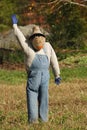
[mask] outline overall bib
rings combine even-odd
[[[28,73],[27,89],[27,99],[28,115],[28,120],[29,122],[33,122],[37,120],[38,118],[38,116],[41,120],[46,122],[48,119],[48,94],[49,78],[49,64],[48,57],[45,55],[39,55],[37,53],[30,68],[29,75]]]

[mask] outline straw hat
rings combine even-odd
[[[30,35],[29,40],[31,40],[36,36],[41,36],[45,37],[45,36],[41,31],[39,27],[40,26],[34,26],[33,29],[31,36]]]

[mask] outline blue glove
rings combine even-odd
[[[13,24],[17,24],[18,22],[18,20],[15,14],[14,14],[10,17],[12,18],[12,22]]]
[[[59,77],[57,78],[55,78],[55,82],[58,86],[61,82],[61,78]]]

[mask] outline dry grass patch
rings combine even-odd
[[[49,122],[47,123],[40,123],[37,125],[29,125],[27,122],[27,116],[26,97],[26,84],[24,84],[16,86],[0,84],[0,130],[87,130],[87,83],[86,79],[84,80],[80,80],[76,79],[72,82],[63,83],[62,82],[60,86],[56,86],[53,82],[50,83],[49,90]]]

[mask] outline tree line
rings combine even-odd
[[[46,20],[49,25],[50,32],[50,36],[49,39],[52,45],[56,48],[63,48],[80,49],[87,49],[87,8],[81,7],[82,6],[77,6],[77,4],[65,3],[63,3],[63,0],[58,6],[58,2],[61,2],[57,0],[57,4],[55,0],[43,0],[43,2],[40,0],[35,0],[35,3],[38,4],[38,8],[37,9],[38,15],[40,14],[44,15],[44,16]],[[16,13],[19,19],[19,24],[21,24],[22,18],[21,16],[20,18],[20,13],[22,13],[22,9],[23,11],[25,7],[33,2],[32,0],[31,1],[27,0],[18,0],[12,1],[14,0],[0,0],[0,32],[1,32],[5,30],[9,29],[12,27],[11,16],[14,13]],[[87,3],[84,4],[87,5]]]

